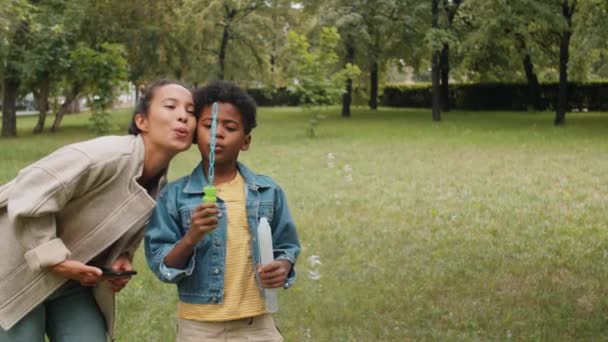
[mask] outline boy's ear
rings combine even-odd
[[[251,143],[252,136],[250,135],[252,134],[248,134],[243,140],[240,150],[242,151],[246,151],[248,150]]]
[[[134,118],[134,122],[141,132],[148,132],[148,122],[147,117],[141,114],[142,113],[137,113]]]

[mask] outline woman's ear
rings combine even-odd
[[[147,117],[140,113],[137,113],[134,118],[134,121],[138,129],[142,132],[148,132],[148,122]]]

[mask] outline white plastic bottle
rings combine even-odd
[[[274,260],[271,229],[267,217],[261,217],[257,230],[258,234],[258,243],[261,259],[262,266],[266,265]],[[278,288],[265,288],[264,291],[266,307],[267,312],[273,313],[278,311]]]

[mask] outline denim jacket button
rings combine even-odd
[[[213,274],[216,275],[220,274],[220,270],[217,268],[216,267],[213,271]]]
[[[212,299],[213,302],[216,303],[218,302],[218,300],[217,296],[213,296]]]
[[[219,247],[220,245],[221,247],[221,241],[219,239],[215,239],[214,242],[215,245]]]

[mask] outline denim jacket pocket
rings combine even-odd
[[[258,212],[258,220],[262,217],[266,217],[270,223],[271,222],[272,222],[274,215],[274,206],[273,202],[267,202],[261,201],[259,205]]]

